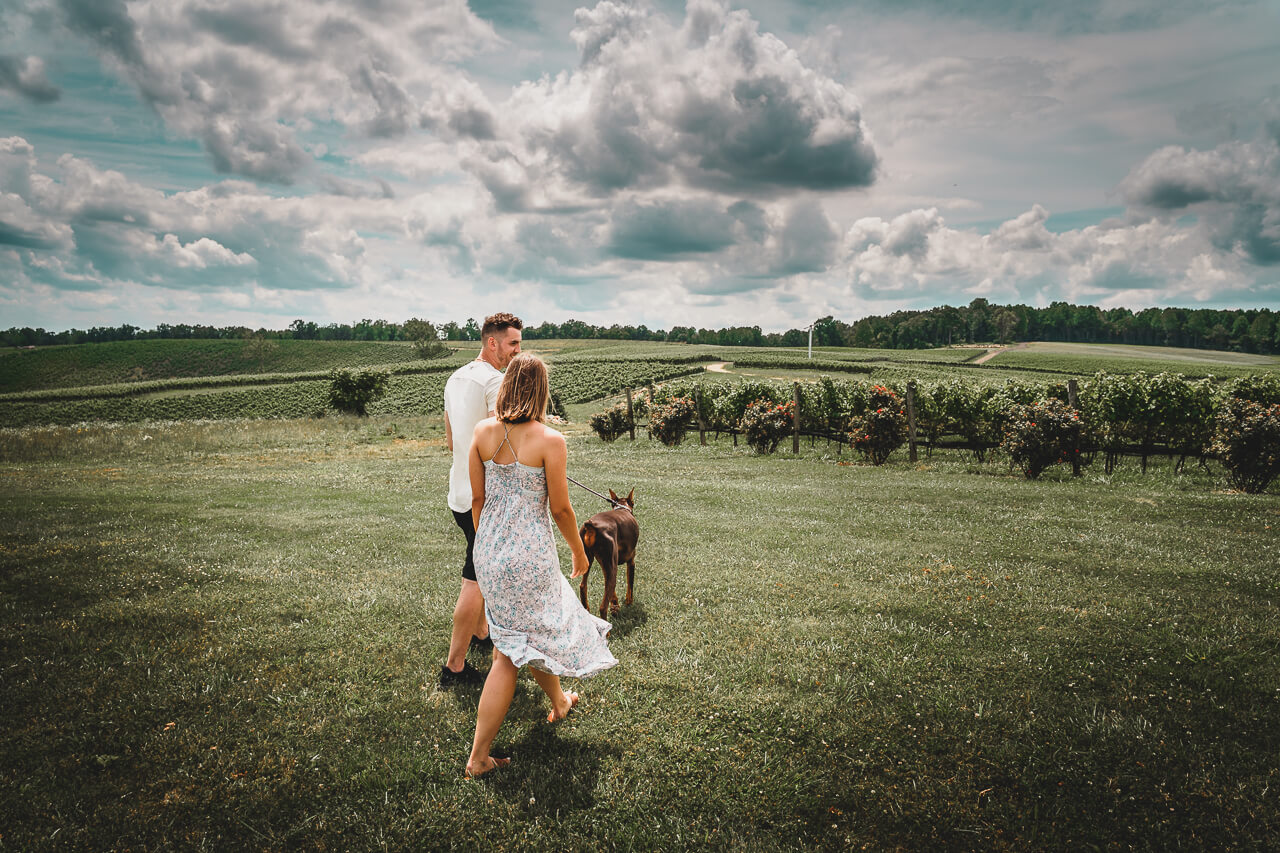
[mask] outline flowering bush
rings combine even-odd
[[[650,413],[648,430],[650,436],[656,438],[667,446],[676,446],[682,441],[696,412],[694,401],[686,397],[676,397],[662,404],[655,404]]]
[[[1226,468],[1228,480],[1232,487],[1251,493],[1262,493],[1280,473],[1280,403],[1270,405],[1229,397],[1224,403],[1216,419],[1216,430],[1212,448]]]
[[[854,418],[851,423],[852,446],[860,451],[876,465],[883,464],[892,452],[906,442],[907,426],[902,400],[895,392],[883,385],[872,385],[867,390],[867,406],[865,414]]]
[[[628,419],[625,403],[620,403],[607,410],[591,415],[589,421],[590,428],[601,438],[607,442],[612,442],[631,429],[631,423]]]
[[[748,444],[757,454],[766,455],[773,452],[784,437],[793,430],[795,407],[794,401],[778,404],[762,399],[748,405],[740,423],[740,427]]]
[[[1004,436],[1001,446],[1011,457],[1014,464],[1021,468],[1028,479],[1035,479],[1050,466],[1062,462],[1069,462],[1079,457],[1082,426],[1078,412],[1059,399],[1050,398],[1031,405],[1015,405],[1010,409],[1006,420]]]
[[[789,393],[781,387],[771,382],[755,380],[750,380],[733,385],[717,389],[708,384],[703,386],[703,396],[704,404],[710,399],[710,411],[707,418],[709,427],[729,431],[739,428],[748,407],[757,401],[762,400],[774,403],[782,403],[789,398]]]

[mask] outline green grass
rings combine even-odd
[[[582,684],[583,706],[563,725],[548,727],[539,691],[525,678],[496,746],[515,763],[479,784],[460,778],[474,725],[475,695],[434,690],[457,588],[460,539],[442,501],[448,463],[438,418],[372,418],[0,430],[0,672],[3,678],[0,849],[693,849],[1265,849],[1280,832],[1275,755],[1280,752],[1279,496],[1224,493],[1216,470],[1089,473],[1078,481],[1055,471],[1036,482],[954,455],[872,469],[819,443],[799,456],[752,457],[727,442],[668,450],[645,441],[604,444],[571,427],[570,474],[597,489],[635,487],[642,529],[636,603],[614,621],[615,669]],[[604,507],[575,489],[580,516]]]
[[[843,371],[824,369],[821,365],[814,369],[803,369],[749,365],[733,362],[724,367],[724,372],[706,373],[705,377],[732,380],[771,380],[787,382],[817,380],[826,375],[839,380],[901,383],[911,379],[921,382],[938,382],[955,379],[979,385],[1003,385],[1012,379],[1035,383],[1062,381],[1074,374],[1012,369],[985,369],[981,367],[968,367],[957,364],[939,364],[916,362],[871,362],[866,364],[870,372],[851,375]]]
[[[186,377],[198,377],[256,373],[292,373],[327,370],[337,367],[364,367],[419,360],[411,346],[403,342],[353,342],[289,340],[275,341],[276,346],[256,358],[247,340],[177,340],[160,339],[38,348],[34,350],[0,350],[0,393]]]
[[[965,347],[944,347],[912,350],[908,349],[855,348],[845,347],[814,347],[815,358],[827,358],[878,361],[905,362],[915,362],[919,361],[957,363],[970,361],[986,353],[986,348],[967,346]],[[792,352],[807,353],[807,349],[796,349]]]
[[[1040,370],[1053,370],[1076,375],[1090,375],[1101,370],[1113,373],[1160,372],[1180,373],[1195,378],[1210,376],[1228,378],[1280,370],[1280,357],[1218,351],[1165,347],[1032,342],[1023,349],[1008,349],[986,363],[993,367],[1025,367]]]

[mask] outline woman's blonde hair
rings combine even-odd
[[[514,357],[507,366],[497,397],[495,412],[498,421],[515,424],[530,421],[544,422],[549,398],[549,385],[547,369],[541,359],[531,354],[519,354]]]

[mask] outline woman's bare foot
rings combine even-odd
[[[490,756],[486,761],[476,762],[468,761],[466,767],[464,778],[469,779],[477,779],[493,771],[506,766],[510,764],[510,758],[498,758]]]
[[[547,719],[549,723],[555,723],[567,717],[570,712],[575,707],[579,700],[579,695],[575,692],[563,691],[564,703],[562,707],[554,707],[548,715]]]

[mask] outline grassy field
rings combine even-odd
[[[159,339],[47,347],[32,350],[0,349],[0,393],[184,377],[197,377],[260,373],[292,373],[332,369],[336,367],[358,367],[420,361],[410,345],[403,342],[361,342],[280,340],[257,355],[247,340],[177,340]]]
[[[1267,849],[1280,834],[1280,597],[1280,496],[1224,493],[1213,470],[1089,473],[1078,481],[1054,472],[1035,482],[957,455],[872,469],[822,445],[759,459],[725,443],[668,450],[645,441],[604,444],[571,426],[570,474],[599,489],[635,487],[642,529],[636,603],[616,619],[611,645],[621,665],[581,685],[582,707],[562,725],[548,726],[537,688],[525,679],[496,745],[514,764],[480,783],[462,780],[477,694],[434,689],[457,589],[460,540],[442,501],[448,461],[437,417],[126,425],[0,431],[0,715],[0,850],[205,849],[852,849],[893,850]],[[574,491],[580,516],[603,507]]]
[[[408,417],[437,411],[444,377],[425,375],[426,371],[447,370],[471,357],[478,344],[456,344],[451,358],[423,363],[405,343],[284,341],[256,353],[246,341],[194,341],[154,340],[8,351],[0,355],[0,428],[99,421],[134,422],[150,420],[252,417],[297,418],[321,413],[327,406],[327,371],[335,367],[384,369],[395,372],[387,396],[370,410],[374,413]],[[1077,344],[1030,344],[1005,350],[984,364],[973,363],[984,348],[966,347],[918,350],[884,350],[817,347],[811,361],[805,348],[731,347],[603,340],[530,340],[525,350],[543,355],[552,366],[552,387],[566,403],[580,404],[670,378],[692,374],[719,362],[718,375],[727,378],[813,381],[825,375],[900,384],[910,380],[933,382],[957,379],[984,385],[1002,385],[1012,379],[1043,384],[1098,372],[1167,371],[1225,378],[1280,369],[1280,358],[1198,350]]]
[[[1191,377],[1216,376],[1230,378],[1267,371],[1280,371],[1280,357],[1254,354],[1180,348],[1046,342],[1032,342],[1002,352],[987,363],[993,366],[1026,367],[1059,371],[1065,374],[1090,375],[1102,369],[1112,373],[1159,372],[1182,373]]]

